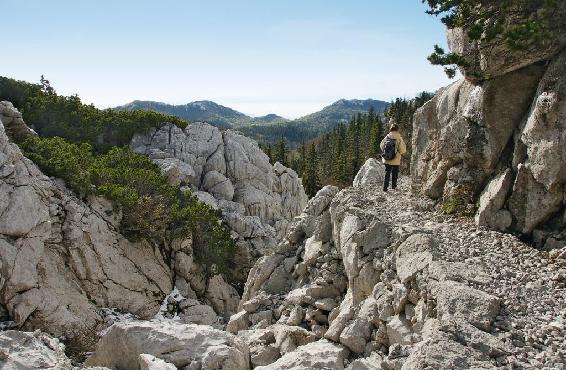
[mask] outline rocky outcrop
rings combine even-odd
[[[232,282],[243,285],[250,269],[256,259],[268,253],[286,233],[291,220],[303,210],[307,199],[300,180],[294,171],[277,163],[272,166],[268,158],[261,150],[256,142],[231,130],[221,131],[216,127],[203,123],[192,123],[184,130],[170,124],[144,135],[134,137],[130,145],[134,151],[149,156],[175,184],[189,187],[197,197],[214,208],[222,210],[223,218],[234,233],[238,247],[236,262],[238,269],[231,278]]]
[[[28,332],[9,330],[0,332],[0,368],[5,369],[42,369],[65,370],[70,370],[74,369],[71,362],[64,353],[64,346],[58,340],[38,331],[32,332]]]
[[[552,11],[541,11],[539,3],[534,3],[529,0],[516,0],[512,3],[505,4],[509,7],[505,12],[505,16],[502,20],[503,29],[533,20],[533,13],[539,13],[534,18],[538,23],[538,30],[547,29],[545,33],[538,39],[522,47],[512,49],[500,34],[492,39],[486,39],[477,41],[468,39],[468,29],[456,28],[447,30],[447,40],[449,48],[454,52],[464,57],[467,63],[466,67],[460,68],[461,72],[470,80],[478,81],[495,78],[541,61],[546,61],[550,59],[562,50],[566,44],[566,27],[564,23],[564,17],[566,13],[566,5],[562,2],[557,3]],[[485,12],[494,11],[490,8],[502,6],[498,1],[481,4]]]
[[[414,192],[450,205],[451,209],[461,207],[470,211],[477,207],[476,218],[477,224],[499,230],[517,232],[534,239],[541,247],[554,248],[566,245],[564,215],[565,211],[566,153],[564,143],[566,132],[566,51],[561,51],[566,44],[565,35],[558,35],[557,43],[544,50],[533,50],[513,53],[500,43],[490,48],[483,48],[466,41],[461,30],[451,30],[448,35],[452,49],[477,62],[464,71],[466,78],[440,90],[435,96],[415,113],[413,124],[413,148],[411,170]],[[491,77],[479,81],[471,77],[478,68]]]
[[[92,200],[92,206],[78,199],[61,184],[43,175],[33,163],[23,156],[19,148],[9,140],[2,123],[0,125],[0,306],[4,307],[13,327],[27,330],[41,329],[55,336],[63,336],[76,345],[89,346],[96,337],[96,332],[103,324],[100,307],[110,307],[132,313],[140,317],[149,318],[156,314],[163,299],[172,289],[170,268],[166,265],[160,253],[152,246],[143,242],[131,242],[118,233],[110,210],[102,211],[104,201]]]
[[[369,158],[360,169],[354,179],[353,184],[354,187],[364,186],[365,185],[382,186],[385,175],[385,169],[383,164],[378,161],[374,158]]]
[[[179,368],[211,370],[217,369],[236,370],[243,370],[248,369],[249,357],[248,347],[243,341],[228,333],[213,329],[208,326],[175,323],[171,321],[141,321],[114,324],[98,343],[95,351],[85,364],[89,366],[103,366],[111,368],[128,369],[141,369],[140,362],[148,363],[146,354]]]
[[[504,365],[529,367],[547,357],[546,366],[558,363],[560,358],[524,345],[525,334],[520,327],[531,326],[534,311],[519,309],[522,294],[507,267],[486,268],[486,261],[507,266],[517,253],[525,253],[520,259],[530,259],[531,249],[512,237],[502,238],[501,234],[470,230],[470,225],[445,224],[435,213],[417,211],[407,199],[395,194],[385,194],[370,183],[341,191],[331,186],[325,187],[312,199],[273,254],[260,258],[250,272],[238,313],[232,316],[227,329],[249,343],[252,365],[262,369],[307,368],[390,369],[459,368],[490,368]],[[559,290],[545,290],[546,299],[558,299]],[[558,309],[547,313],[547,324],[561,315]],[[523,283],[541,278],[520,272]],[[521,353],[536,360],[525,365]],[[408,186],[403,178],[400,191],[407,191]],[[514,271],[519,271],[521,263],[513,261]]]

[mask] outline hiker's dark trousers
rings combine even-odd
[[[399,171],[400,166],[396,165],[393,165],[385,164],[385,176],[384,181],[383,190],[386,191],[388,190],[390,181],[391,181],[391,188],[396,190]]]

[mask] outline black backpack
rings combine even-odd
[[[386,160],[393,160],[396,156],[396,139],[394,139],[390,137],[386,137],[382,158]]]

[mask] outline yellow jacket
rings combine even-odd
[[[400,165],[402,155],[406,153],[406,145],[403,139],[398,131],[392,131],[380,142],[380,148],[383,152],[385,146],[385,142],[388,136],[389,137],[396,140],[396,151],[397,153],[395,158],[391,160],[386,160],[382,158],[383,163],[390,165]]]

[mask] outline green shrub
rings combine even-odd
[[[104,154],[94,154],[91,146],[85,143],[79,144],[70,143],[59,137],[49,138],[30,137],[20,144],[27,157],[31,159],[48,175],[62,178],[71,189],[81,196],[92,193],[101,195],[111,200],[123,213],[120,227],[123,234],[131,239],[145,239],[159,245],[165,257],[171,254],[169,247],[175,238],[193,236],[193,250],[195,261],[200,264],[208,275],[223,273],[233,266],[235,245],[226,226],[220,220],[220,213],[201,202],[189,192],[182,192],[176,187],[169,184],[156,165],[146,157],[135,153],[126,147],[114,147]]]
[[[78,144],[80,145],[70,143],[59,137],[52,138],[48,140],[33,136],[29,136],[24,142],[20,144],[27,157],[37,164],[46,173],[52,176],[64,179],[68,186],[74,190],[77,194],[84,195],[89,192],[92,184],[91,179],[90,169],[94,159],[92,155],[92,147],[86,143]]]

